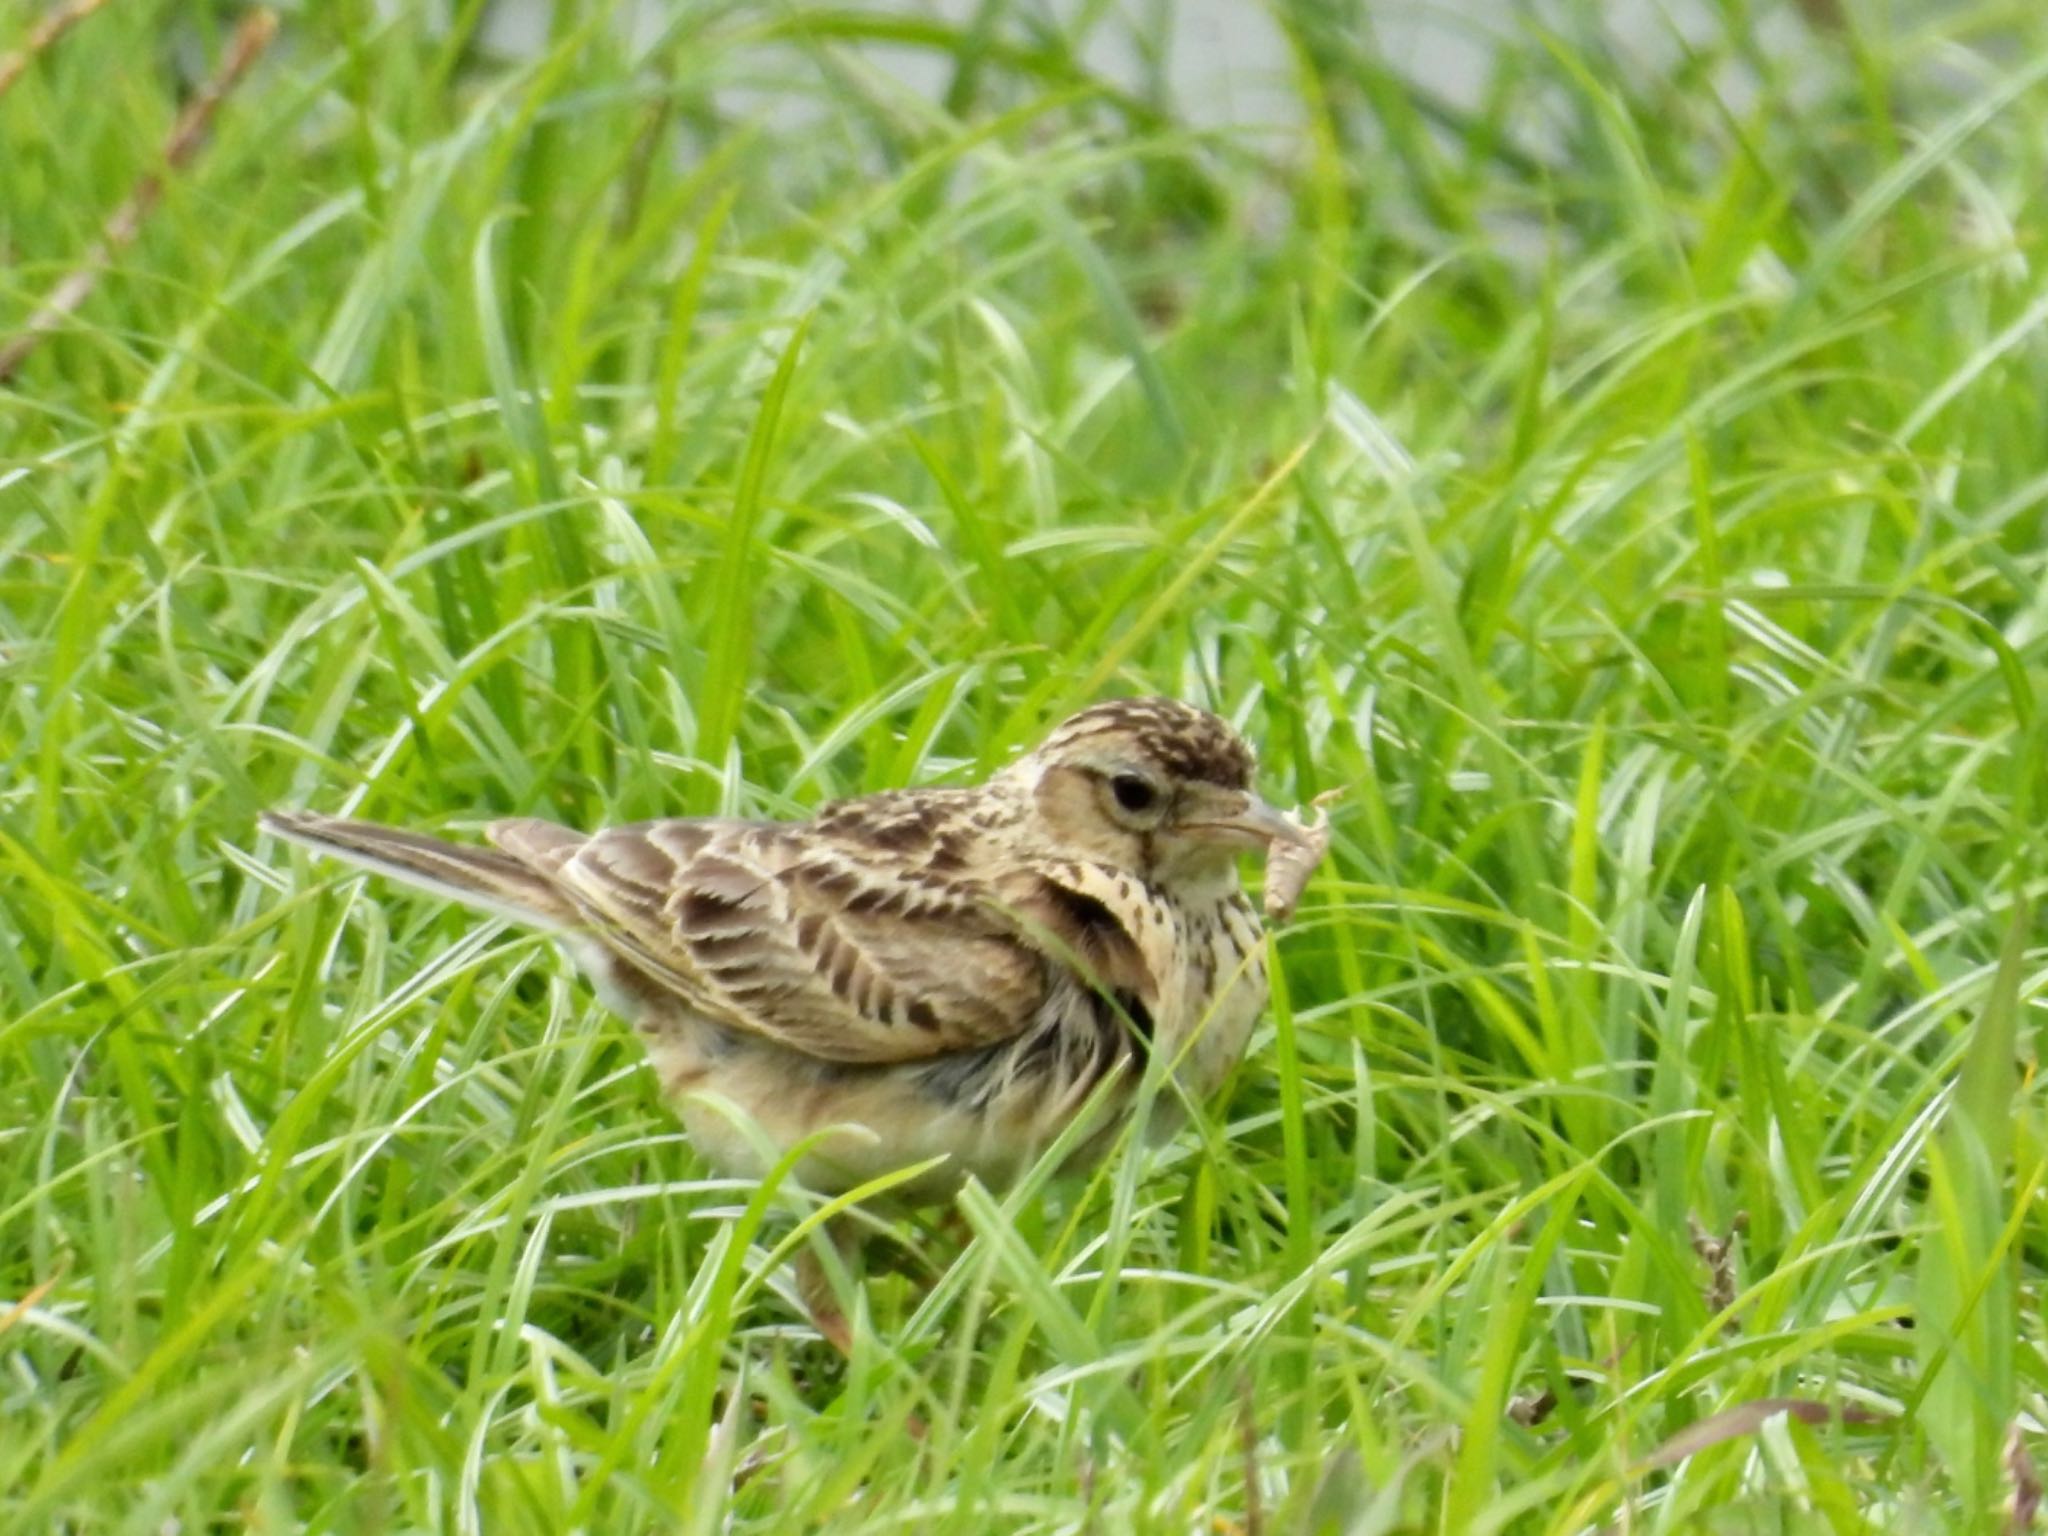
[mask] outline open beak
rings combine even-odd
[[[1303,827],[1253,794],[1232,791],[1217,797],[1230,803],[1219,804],[1213,813],[1206,806],[1199,818],[1183,824],[1185,832],[1204,839],[1238,848],[1262,850],[1275,841],[1304,846],[1307,840]]]

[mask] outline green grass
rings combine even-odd
[[[6,1531],[766,1532],[1999,1531],[2021,1456],[2048,1461],[2048,1137],[2035,1054],[2048,978],[2040,928],[2048,571],[2048,15],[2037,4],[1714,6],[1685,39],[1626,46],[1594,10],[1499,15],[1494,73],[1473,110],[1422,93],[1344,5],[1274,1],[1294,44],[1298,139],[1199,132],[1168,97],[1094,80],[1077,53],[1090,24],[994,3],[964,27],[802,6],[686,3],[641,51],[571,3],[536,58],[489,57],[468,34],[479,6],[378,6],[302,5],[128,251],[0,395],[0,1519]],[[796,1317],[785,1272],[794,1196],[715,1182],[680,1137],[623,1030],[540,944],[290,856],[253,827],[263,805],[306,805],[437,827],[526,812],[587,824],[666,813],[798,814],[835,793],[972,777],[1082,701],[1142,689],[1208,702],[1245,726],[1276,799],[1347,785],[1333,856],[1278,945],[1274,1015],[1209,1123],[1028,1199],[969,1192],[954,1222],[899,1228],[860,1361],[842,1368]],[[76,265],[233,29],[231,7],[114,0],[0,97],[0,340]],[[1711,1417],[1774,1396],[1827,1409],[1720,1438]],[[868,43],[936,60],[940,100],[892,86]],[[1695,1251],[1692,1226],[1738,1240],[1721,1277]]]

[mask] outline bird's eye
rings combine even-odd
[[[1111,785],[1112,791],[1120,807],[1129,812],[1142,812],[1151,808],[1156,801],[1157,792],[1154,786],[1144,778],[1134,774],[1119,774],[1113,778]]]

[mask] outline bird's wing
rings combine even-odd
[[[581,837],[541,823],[501,823],[490,829],[497,846],[531,866],[583,912],[588,932],[644,975],[705,1015],[815,1057],[852,1063],[905,1062],[990,1045],[1028,1029],[1064,970],[1079,969],[1090,986],[1139,989],[1137,950],[1102,904],[1032,866],[960,855],[958,827],[899,816],[885,849],[843,830],[829,817],[805,826],[681,819],[644,823]],[[948,832],[956,839],[939,872],[926,856]]]

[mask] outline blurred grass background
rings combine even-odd
[[[70,1532],[2022,1530],[2044,1414],[2041,849],[2048,545],[2048,19],[2036,4],[1718,3],[1663,31],[1590,2],[1486,15],[1479,88],[1446,93],[1387,52],[1388,13],[1334,0],[1272,0],[1277,133],[1205,111],[1164,68],[1172,8],[984,2],[966,15],[789,4],[553,5],[518,49],[470,3],[297,5],[76,311],[23,356],[0,404],[0,1526]],[[1282,936],[1275,1015],[1213,1123],[1032,1202],[970,1198],[957,1229],[902,1228],[860,1361],[843,1368],[799,1322],[760,1202],[705,1177],[640,1068],[632,1040],[537,943],[290,859],[253,828],[262,805],[309,805],[441,828],[522,812],[587,824],[666,813],[800,814],[829,795],[979,774],[1077,703],[1157,689],[1224,710],[1258,742],[1276,799],[1347,785],[1335,855]],[[32,58],[0,100],[0,341],[17,336],[89,253],[248,14],[236,5],[113,0]],[[21,45],[41,7],[0,11],[0,50]],[[1140,67],[1099,75],[1105,38]]]

